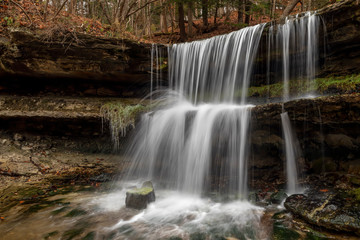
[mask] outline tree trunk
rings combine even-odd
[[[291,0],[288,4],[284,11],[283,10],[282,18],[283,18],[289,15],[293,10],[300,1],[301,3],[301,0]]]
[[[249,0],[245,0],[245,24],[250,25],[250,17],[251,5],[251,1]]]
[[[244,4],[244,0],[238,0],[238,20],[237,18],[238,23],[243,23],[243,12]]]
[[[76,11],[76,4],[77,0],[71,0],[69,4],[69,13],[74,14]]]
[[[193,34],[193,3],[191,0],[188,4],[188,35],[191,37]]]
[[[178,7],[178,11],[179,23],[180,33],[180,37],[181,41],[185,42],[187,37],[186,34],[185,27],[184,14],[184,10],[182,1],[177,3]]]
[[[201,0],[202,6],[202,12],[203,24],[205,28],[206,29],[207,29],[209,25],[208,20],[208,0]]]
[[[161,5],[162,9],[160,19],[161,31],[164,33],[168,33],[168,29],[167,18],[166,3],[163,1],[161,1]]]
[[[214,25],[216,25],[217,21],[219,7],[219,3],[217,2],[215,7],[214,18]]]

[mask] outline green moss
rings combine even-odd
[[[135,188],[128,191],[130,193],[134,193],[142,195],[146,195],[153,191],[153,188],[149,187],[145,187],[141,188]]]
[[[308,228],[309,232],[307,232],[305,240],[325,240],[330,239],[326,236],[325,235],[313,230],[314,229],[309,229]]]
[[[357,188],[352,190],[348,193],[352,195],[357,199],[355,200],[360,201],[360,188]]]
[[[289,89],[291,95],[300,95],[305,93],[314,91],[323,94],[323,93],[332,92],[346,93],[353,92],[357,92],[360,87],[360,75],[351,75],[347,76],[332,77],[322,78],[318,78],[314,80],[313,84],[306,86],[306,81],[300,80],[293,80],[289,82]],[[283,82],[279,82],[274,84],[268,85],[264,85],[256,87],[250,87],[248,92],[248,96],[259,97],[268,97],[272,98],[277,97],[281,97],[283,94]],[[238,97],[242,92],[237,92]]]
[[[290,240],[296,240],[300,239],[300,234],[293,230],[287,228],[283,225],[280,223],[274,223],[273,234],[273,239],[276,240],[285,240],[283,239]]]
[[[348,76],[335,77],[325,78],[320,78],[316,79],[317,90],[322,93],[327,91],[330,89],[336,89],[343,92],[355,91],[360,85],[360,75],[352,75]]]

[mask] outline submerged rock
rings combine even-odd
[[[291,196],[287,198],[284,204],[285,208],[294,214],[302,218],[309,223],[314,225],[323,227],[332,230],[355,233],[360,236],[360,203],[359,199],[355,198],[351,192],[334,192],[327,189],[320,189],[322,190],[308,192],[307,195],[297,194]]]
[[[148,182],[144,182],[141,188],[135,188],[130,190],[126,192],[126,200],[125,200],[127,209],[128,208],[132,208],[141,210],[146,208],[148,204],[155,201],[155,194],[153,186],[151,182],[147,181]]]

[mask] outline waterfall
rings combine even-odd
[[[276,73],[274,78],[283,79],[283,101],[287,101],[291,99],[292,95],[301,93],[302,96],[312,94],[315,89],[314,83],[319,55],[319,32],[321,20],[315,13],[308,12],[303,16],[293,16],[286,18],[285,23],[281,25],[270,26],[268,34],[269,36],[269,50],[273,53],[280,53],[274,58],[269,51],[268,56],[268,61],[281,62],[280,66],[276,64],[271,64],[267,63],[268,67],[267,71]],[[291,80],[293,81],[297,80],[299,84],[296,89],[291,89]]]
[[[299,193],[300,189],[298,182],[298,173],[297,160],[300,155],[300,149],[297,143],[297,139],[293,131],[289,117],[287,112],[281,113],[281,118],[284,137],[285,143],[286,167],[287,185],[287,193],[292,194]]]
[[[210,176],[215,174],[220,180],[224,181],[230,180],[228,186],[218,190],[224,192],[238,192],[246,195],[247,188],[246,158],[250,113],[250,108],[246,106],[225,104],[205,104],[197,106],[185,101],[171,108],[157,111],[143,116],[142,123],[135,140],[136,144],[133,149],[133,166],[128,175],[137,178],[142,177],[155,180],[168,188],[173,188],[193,194],[201,194],[204,188],[210,189]],[[216,165],[219,172],[213,174],[211,165]]]
[[[173,188],[199,196],[204,190],[215,190],[219,192],[236,193],[242,198],[246,198],[247,190],[247,164],[251,105],[245,105],[247,92],[250,81],[254,61],[262,33],[265,25],[257,25],[239,31],[205,40],[169,46],[169,74],[170,84],[169,89],[178,93],[175,104],[164,109],[158,110],[143,116],[134,141],[129,150],[133,163],[128,175],[129,177],[151,179],[161,184],[167,188]],[[240,96],[240,105],[233,103]],[[151,55],[155,58],[157,52],[153,51]]]
[[[236,194],[242,198],[247,198],[247,172],[250,131],[251,105],[246,105],[249,85],[253,75],[255,62],[261,42],[261,38],[266,25],[262,24],[246,28],[229,34],[189,43],[175,44],[168,47],[169,77],[169,91],[172,98],[168,106],[143,115],[132,144],[127,150],[132,162],[127,178],[152,180],[162,186],[200,196],[205,191],[213,191]],[[269,28],[266,46],[268,47],[266,64],[268,68],[266,72],[268,84],[272,79],[272,72],[277,71],[284,83],[284,101],[290,100],[290,80],[295,77],[305,78],[305,82],[314,78],[317,58],[316,39],[318,19],[310,13],[301,18],[287,19],[285,25],[273,25]],[[295,140],[287,113],[281,114],[286,145],[287,169],[289,192],[298,192],[297,180]],[[155,64],[159,70],[161,54],[155,44],[151,50],[152,63],[152,73],[156,73],[157,78],[151,76],[151,92],[160,86],[159,72],[154,70]],[[271,58],[273,51],[280,60]],[[278,62],[282,63],[279,69]]]
[[[217,103],[222,102],[233,103],[237,94],[241,95],[241,104],[245,104],[254,62],[261,36],[265,25],[262,24],[246,28],[229,34],[215,37],[205,40],[182,44],[176,44],[172,46],[169,52],[170,72],[170,88],[182,94],[189,100],[195,104],[202,102],[210,102]]]

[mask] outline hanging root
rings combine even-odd
[[[135,122],[139,114],[146,111],[147,107],[139,104],[135,105],[125,105],[121,103],[117,102],[110,102],[101,107],[101,114],[104,121],[109,123],[110,132],[113,144],[114,144],[114,150],[118,150],[120,143],[120,138],[126,136],[127,130],[135,128]]]

